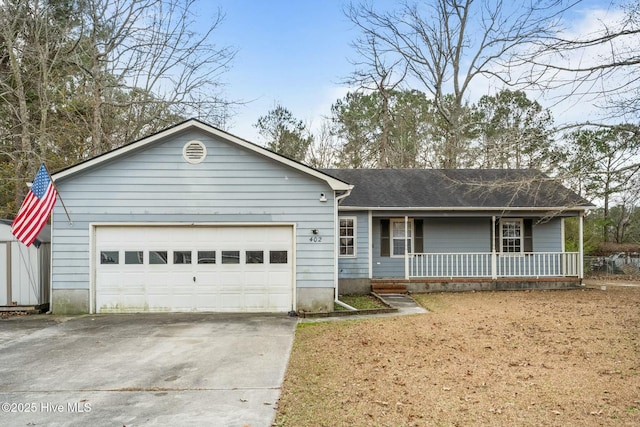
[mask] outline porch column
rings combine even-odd
[[[584,277],[584,254],[583,241],[584,237],[583,234],[584,212],[581,212],[579,218],[579,244],[578,251],[579,249],[578,269],[579,279],[582,281]]]
[[[405,258],[405,279],[409,280],[409,261],[408,240],[408,216],[405,216],[404,235]]]
[[[368,278],[371,279],[373,278],[373,240],[372,242],[373,236],[373,219],[372,212],[371,209],[368,213],[368,235],[367,233],[368,239]]]
[[[492,279],[497,280],[497,258],[495,240],[496,242],[496,237],[495,233],[496,227],[496,217],[492,216],[491,239],[491,275]]]

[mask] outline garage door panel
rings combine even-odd
[[[289,295],[285,294],[280,294],[278,295],[269,295],[269,300],[270,306],[277,307],[282,306],[280,305],[286,304],[290,297]]]
[[[284,281],[288,279],[290,273],[279,271],[272,271],[268,273],[266,283],[269,288],[283,286]]]
[[[218,311],[219,298],[218,294],[199,294],[198,298],[196,302],[195,309],[201,311]]]
[[[289,226],[156,227],[105,227],[96,227],[96,281],[95,285],[96,311],[241,311],[288,311],[292,309],[293,282],[293,228]],[[270,264],[270,251],[285,251],[286,264]],[[117,260],[112,264],[101,264],[101,251],[106,251]],[[223,251],[225,260],[233,263],[223,263]]]
[[[137,294],[129,293],[124,295],[120,301],[120,305],[124,307],[142,307],[144,308],[147,303],[147,298],[146,294],[142,293]]]
[[[152,294],[147,294],[147,301],[148,311],[171,311],[173,307],[177,306],[173,299],[173,295],[167,293],[163,294],[157,293]]]

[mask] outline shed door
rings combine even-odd
[[[96,312],[192,311],[239,312],[285,312],[293,309],[293,227],[289,226],[248,226],[186,227],[177,226],[167,227],[136,226],[126,227],[96,226],[94,251]]]

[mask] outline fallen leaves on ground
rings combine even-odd
[[[303,324],[298,329],[278,408],[276,425],[287,426],[466,426],[471,425],[518,426],[633,426],[640,425],[640,288],[609,286],[606,291],[594,290],[444,293],[415,295],[416,299],[432,311],[425,315]]]

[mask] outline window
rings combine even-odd
[[[221,262],[223,264],[239,264],[240,262],[240,258],[239,251],[222,251]]]
[[[246,251],[246,264],[263,264],[264,262],[264,251]]]
[[[339,246],[340,244],[339,251],[340,256],[348,257],[349,256],[355,256],[355,246],[356,240],[355,236],[356,228],[356,217],[339,217]]]
[[[522,219],[500,220],[500,236],[501,252],[512,253],[519,253],[523,252],[523,223]]]
[[[287,251],[270,251],[270,264],[287,264]]]
[[[125,251],[125,264],[143,264],[143,251]]]
[[[101,251],[101,258],[100,263],[103,264],[119,264],[119,252],[117,251]]]
[[[167,251],[149,251],[149,264],[167,264]]]
[[[405,219],[390,219],[391,237],[391,256],[405,256]],[[407,239],[409,253],[413,251],[413,221],[411,218],[408,222]]]
[[[191,264],[192,262],[192,255],[191,251],[174,251],[173,254],[173,264]]]
[[[216,260],[216,255],[215,251],[198,251],[198,264],[215,264]]]

